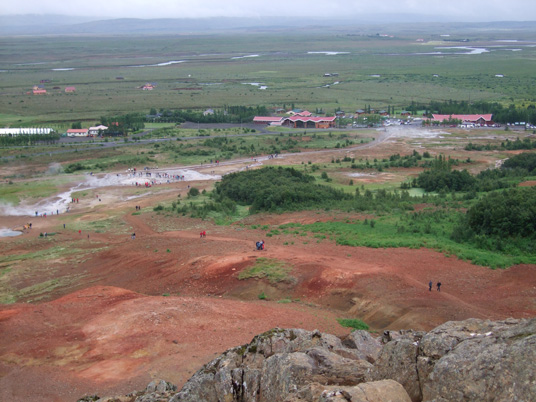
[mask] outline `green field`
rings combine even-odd
[[[342,30],[298,31],[291,34],[266,33],[181,36],[67,37],[3,37],[4,46],[0,48],[0,111],[0,126],[44,125],[63,130],[69,127],[66,122],[83,121],[85,126],[98,122],[101,116],[132,112],[148,113],[150,109],[192,109],[221,108],[226,105],[264,105],[270,107],[298,107],[314,111],[318,108],[331,113],[338,109],[352,111],[369,106],[379,109],[392,106],[400,110],[413,101],[420,102],[455,100],[483,100],[522,104],[536,101],[536,47],[496,41],[502,39],[534,40],[534,32],[489,31],[467,34],[470,42],[462,43],[440,41],[436,32],[414,33],[407,31],[389,32],[393,37],[359,34]],[[47,95],[26,94],[42,80],[50,80],[44,84]],[[455,46],[468,46],[490,50],[479,54],[468,54],[469,50],[445,48]],[[139,88],[147,82],[156,82],[156,88],[148,92]],[[71,94],[63,92],[66,86],[76,86],[76,92]],[[315,52],[328,52],[343,52],[334,56]],[[264,90],[250,83],[260,83],[268,87]],[[324,77],[324,73],[338,73],[335,77]]]

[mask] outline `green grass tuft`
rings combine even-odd
[[[270,259],[261,257],[257,259],[254,265],[240,272],[238,276],[240,280],[244,279],[255,278],[259,279],[266,278],[268,279],[270,283],[275,283],[284,281],[290,279],[289,275],[291,268],[284,262],[274,259]]]
[[[369,327],[366,323],[359,319],[346,319],[338,318],[337,320],[341,326],[348,328],[352,328],[354,330],[367,330],[370,328]]]

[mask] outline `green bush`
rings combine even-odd
[[[351,328],[354,330],[367,330],[370,328],[369,327],[366,323],[359,319],[344,319],[338,318],[337,320],[341,326],[349,328]]]
[[[216,200],[228,198],[242,205],[251,205],[251,213],[262,211],[273,211],[294,210],[313,207],[318,208],[331,205],[333,201],[348,200],[352,197],[341,191],[327,186],[315,184],[315,178],[291,168],[282,168],[268,167],[266,168],[235,173],[224,176],[221,182],[216,185]]]
[[[525,169],[531,174],[536,174],[536,153],[530,153],[526,152],[514,156],[505,160],[502,166],[503,169],[511,169],[520,168]]]
[[[64,169],[65,173],[72,173],[76,171],[84,170],[89,169],[81,163],[79,162],[74,163],[70,164]]]
[[[189,197],[195,197],[199,195],[200,193],[199,189],[193,187],[189,189],[188,194]]]
[[[479,201],[467,211],[467,223],[475,233],[480,235],[495,236],[502,238],[519,236],[536,238],[536,187],[513,188],[505,191],[491,193]]]

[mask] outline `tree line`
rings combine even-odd
[[[109,128],[103,132],[103,135],[126,135],[129,131],[134,132],[143,129],[145,126],[145,116],[139,113],[127,113],[129,114],[110,116],[101,116],[101,124]]]
[[[29,146],[47,144],[54,144],[59,142],[60,138],[60,134],[53,133],[51,134],[28,134],[13,136],[0,136],[0,146]]]
[[[470,142],[463,148],[468,151],[499,150],[525,150],[536,149],[536,140],[533,141],[529,138],[525,138],[521,141],[518,137],[517,139],[513,141],[506,139],[506,141],[502,141],[500,145],[494,145],[488,144],[482,145],[478,144],[474,144]]]
[[[151,109],[149,115],[144,116],[146,121],[155,122],[169,122],[182,123],[188,121],[206,124],[213,123],[251,123],[256,115],[269,115],[268,109],[264,106],[226,106],[222,109],[217,109],[209,112],[197,110],[179,110],[161,109],[158,111],[154,108]]]

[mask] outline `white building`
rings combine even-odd
[[[87,137],[88,135],[88,129],[68,129],[66,135],[67,133],[67,137]]]
[[[0,128],[0,136],[14,136],[36,134],[50,134],[54,132],[54,130],[50,128]]]
[[[88,135],[91,136],[97,136],[102,132],[107,130],[108,128],[109,127],[102,125],[98,125],[100,126],[89,127],[88,131]]]

